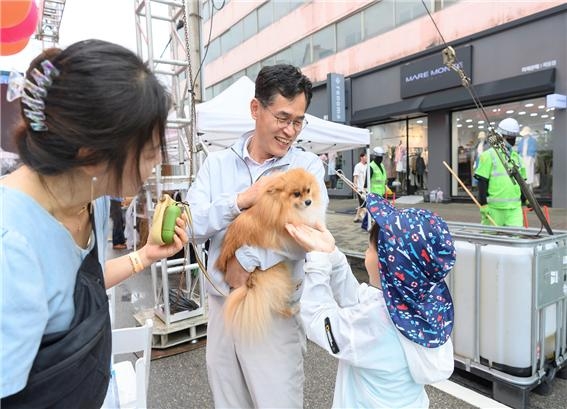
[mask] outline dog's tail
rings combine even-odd
[[[232,291],[225,301],[225,321],[243,338],[250,340],[257,340],[266,335],[273,320],[274,314],[281,314],[285,316],[291,316],[292,312],[289,305],[289,300],[294,290],[289,269],[284,263],[280,263],[265,271],[257,270],[251,273],[245,285]]]

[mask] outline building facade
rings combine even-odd
[[[330,115],[327,81],[328,73],[342,74],[345,79],[345,116],[347,124],[368,128],[372,131],[371,146],[382,146],[387,152],[386,159],[391,170],[390,179],[402,195],[437,189],[454,200],[467,198],[466,193],[442,163],[448,164],[471,191],[475,191],[474,170],[476,157],[486,146],[483,142],[489,128],[507,117],[514,117],[521,125],[523,139],[535,141],[536,150],[524,155],[534,173],[530,183],[538,200],[556,207],[567,207],[567,149],[567,115],[563,104],[567,88],[567,5],[565,1],[489,2],[424,0],[431,14],[431,19],[421,1],[394,0],[341,2],[311,1],[268,1],[246,2],[231,0],[213,13],[205,13],[202,34],[206,55],[204,73],[205,99],[216,95],[243,74],[254,79],[261,66],[281,62],[297,65],[315,82],[314,96],[309,112],[322,118]],[[443,64],[444,41],[456,50],[455,62],[473,85],[470,89],[463,87],[461,77]],[[349,176],[359,152],[341,152],[337,158],[337,165]],[[205,1],[202,10],[213,9],[211,1]],[[336,195],[348,194],[348,190],[337,187]],[[470,93],[485,109],[478,109]]]

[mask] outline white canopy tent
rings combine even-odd
[[[230,146],[244,133],[254,129],[254,123],[250,113],[250,102],[254,96],[255,83],[247,77],[243,76],[221,93],[209,101],[196,105],[198,139],[210,151],[224,149]],[[370,142],[370,134],[368,130],[327,121],[306,113],[308,124],[299,135],[296,144],[308,151],[318,154],[334,151],[348,150],[368,146]]]

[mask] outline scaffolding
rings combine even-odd
[[[156,204],[163,193],[178,194],[181,198],[185,197],[197,168],[194,134],[194,104],[200,101],[200,80],[192,80],[191,60],[199,62],[199,21],[198,12],[199,2],[192,1],[142,0],[134,0],[137,47],[138,54],[169,90],[173,101],[166,125],[166,145],[167,155],[163,164],[156,167],[155,173],[144,186],[146,205],[145,217],[150,221]],[[166,260],[152,264],[151,268],[154,297],[154,306],[153,313],[161,318],[167,327],[171,327],[171,331],[166,328],[163,332],[179,332],[186,325],[190,330],[206,321],[206,304],[203,278],[196,263],[184,262],[189,258],[189,254],[184,254],[185,258]],[[184,342],[193,338],[189,336],[175,337],[175,343]],[[184,300],[182,309],[177,301],[181,296]],[[162,342],[161,347],[172,346]],[[179,288],[169,288],[177,283]],[[195,330],[187,333],[194,334]]]
[[[57,47],[59,40],[59,31],[65,6],[65,0],[44,0],[41,6],[41,16],[38,21],[38,24],[36,38],[37,39],[42,41],[42,49]]]

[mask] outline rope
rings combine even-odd
[[[182,271],[182,276],[185,271],[186,265],[185,263],[187,260],[189,252],[187,252],[189,243],[193,249],[196,261],[203,274],[215,290],[221,295],[226,296],[226,294],[218,288],[208,272],[206,267],[202,260],[199,256],[199,251],[197,247],[194,233],[192,217],[189,204],[185,202],[179,202],[183,205],[182,207],[183,211],[187,216],[190,233],[190,240],[188,244],[185,252],[186,256],[184,260],[184,267]]]

